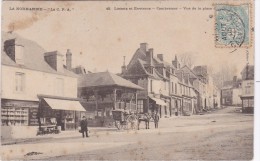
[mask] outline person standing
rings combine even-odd
[[[155,128],[158,128],[158,125],[159,119],[160,118],[157,112],[154,117]]]
[[[85,116],[83,116],[81,121],[80,124],[81,128],[81,132],[84,139],[85,135],[87,136],[85,137],[89,137],[88,134],[88,124],[87,120]]]

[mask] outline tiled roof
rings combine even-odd
[[[194,72],[188,67],[185,65],[180,69],[184,70],[185,73],[189,73],[190,74],[190,78],[197,78],[198,80],[198,78]]]
[[[149,76],[154,78],[155,79],[160,79],[162,78],[158,75],[159,74],[155,72],[152,74],[150,74],[145,68],[146,65],[148,65],[146,54],[147,53],[143,52],[143,51],[139,49],[141,48],[137,49],[131,60],[127,66],[127,68],[126,72],[122,74],[123,76],[123,77],[140,76]],[[155,63],[155,61],[153,58],[153,63]]]
[[[138,48],[127,66],[127,68],[126,72],[122,74],[124,76],[122,77],[139,76],[144,75],[152,77],[155,79],[168,79],[158,72],[155,68],[153,74],[149,73],[146,69],[145,67],[149,65],[148,60],[148,56],[147,58],[146,53],[139,48]],[[171,67],[171,68],[175,69],[175,67],[171,64],[165,61],[161,61],[161,60],[154,56],[152,60],[152,64],[156,66],[161,65],[162,65],[167,68]]]
[[[2,65],[12,66],[22,68],[34,70],[39,71],[56,74],[69,76],[74,77],[76,77],[76,75],[72,72],[64,68],[64,72],[58,72],[51,67],[44,59],[44,53],[46,53],[46,51],[40,46],[35,42],[27,39],[25,39],[20,36],[16,34],[13,34],[2,32],[2,55],[1,53],[2,59]],[[17,39],[15,40],[19,42],[19,44],[24,46],[24,65],[19,65],[17,64],[5,53],[4,48],[4,42],[10,39]]]
[[[162,64],[166,67],[170,67],[175,69],[175,68],[172,64],[165,61],[161,61],[159,58],[155,57],[154,58],[155,62],[159,64]]]
[[[141,90],[143,90],[143,88],[131,82],[116,75],[109,72],[102,72],[98,73],[93,73],[82,75],[81,74],[78,80],[78,87],[102,87],[117,86],[134,89]]]
[[[193,68],[193,72],[197,75],[199,75],[206,76],[207,74],[207,66],[196,66]]]

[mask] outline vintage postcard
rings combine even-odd
[[[1,48],[1,160],[252,160],[254,156],[254,92],[255,26],[255,1],[251,0],[194,0],[140,1],[2,1]]]

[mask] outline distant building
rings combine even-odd
[[[252,65],[246,65],[242,71],[241,73],[242,79],[242,94],[240,98],[241,98],[242,102],[242,112],[248,113],[247,112],[253,113],[254,111],[254,66]]]
[[[242,93],[242,80],[237,78],[237,76],[235,76],[234,75],[233,80],[229,81],[225,81],[224,83],[224,87],[222,87],[221,92],[221,104],[225,106],[230,106],[234,105],[241,106],[242,103],[240,97]]]
[[[182,98],[182,107],[181,111],[184,115],[187,114],[195,114],[199,111],[197,111],[198,101],[197,99],[198,97],[196,93],[194,86],[193,88],[194,75],[190,69],[185,65],[184,67],[180,68],[176,71],[178,79],[179,79],[179,85],[180,91]],[[175,56],[175,60],[177,59]]]
[[[188,73],[189,77],[189,80],[193,90],[194,91],[196,96],[195,97],[193,96],[195,99],[196,97],[196,102],[194,99],[194,108],[193,113],[195,114],[200,112],[201,110],[202,112],[203,106],[203,99],[202,99],[205,93],[205,83],[201,81],[199,77],[194,73],[192,69],[191,69],[185,65],[180,69],[187,75]]]

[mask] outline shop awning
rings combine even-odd
[[[164,100],[157,98],[149,96],[150,98],[156,102],[156,104],[164,106],[168,106],[167,105]]]
[[[64,100],[58,99],[44,98],[44,99],[49,106],[53,109],[58,110],[62,110],[79,111],[86,111],[83,106],[78,102],[80,101],[70,100]]]

